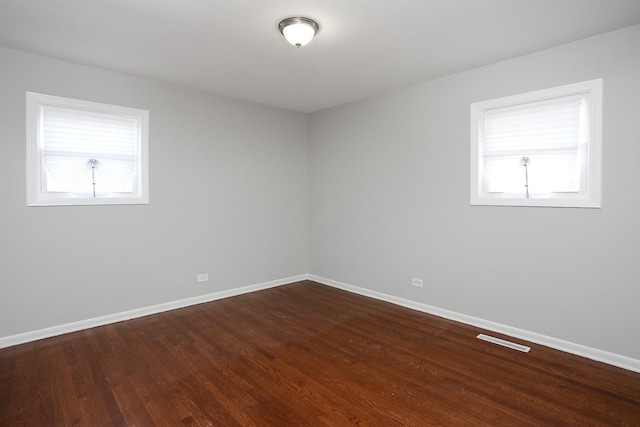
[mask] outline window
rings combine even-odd
[[[596,208],[601,206],[601,117],[602,79],[471,104],[471,205],[481,205],[584,207]]]
[[[32,93],[28,92],[27,97],[27,206],[130,204],[148,204],[148,111],[131,108]]]

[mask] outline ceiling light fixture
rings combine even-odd
[[[298,48],[307,44],[311,41],[319,29],[318,23],[309,18],[303,17],[291,17],[283,20],[279,23],[278,28],[287,41]]]

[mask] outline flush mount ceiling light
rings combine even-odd
[[[279,23],[278,28],[288,42],[298,48],[307,44],[311,41],[320,28],[314,20],[304,17],[291,17],[283,20]]]

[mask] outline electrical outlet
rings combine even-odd
[[[423,288],[423,281],[420,279],[413,278],[412,281],[412,286],[420,288]]]
[[[197,282],[204,282],[208,281],[208,274],[199,274],[197,277]]]

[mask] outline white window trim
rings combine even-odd
[[[26,126],[27,158],[26,171],[27,193],[27,206],[87,205],[99,205],[148,204],[149,200],[148,127],[150,113],[146,110],[100,103],[27,92],[26,97]],[[121,193],[105,197],[91,198],[65,193],[53,193],[47,192],[43,185],[43,152],[38,134],[40,125],[40,117],[39,110],[41,105],[59,106],[133,117],[139,119],[140,140],[137,153],[140,164],[136,169],[136,185],[133,193]]]
[[[566,207],[601,208],[602,124],[602,79],[588,81],[511,96],[471,104],[470,200],[470,205],[517,206]],[[482,167],[483,151],[483,124],[484,112],[489,109],[521,104],[562,96],[570,96],[576,94],[583,94],[587,97],[589,104],[589,141],[587,151],[586,191],[576,194],[558,193],[542,198],[513,198],[490,194],[484,188]]]

